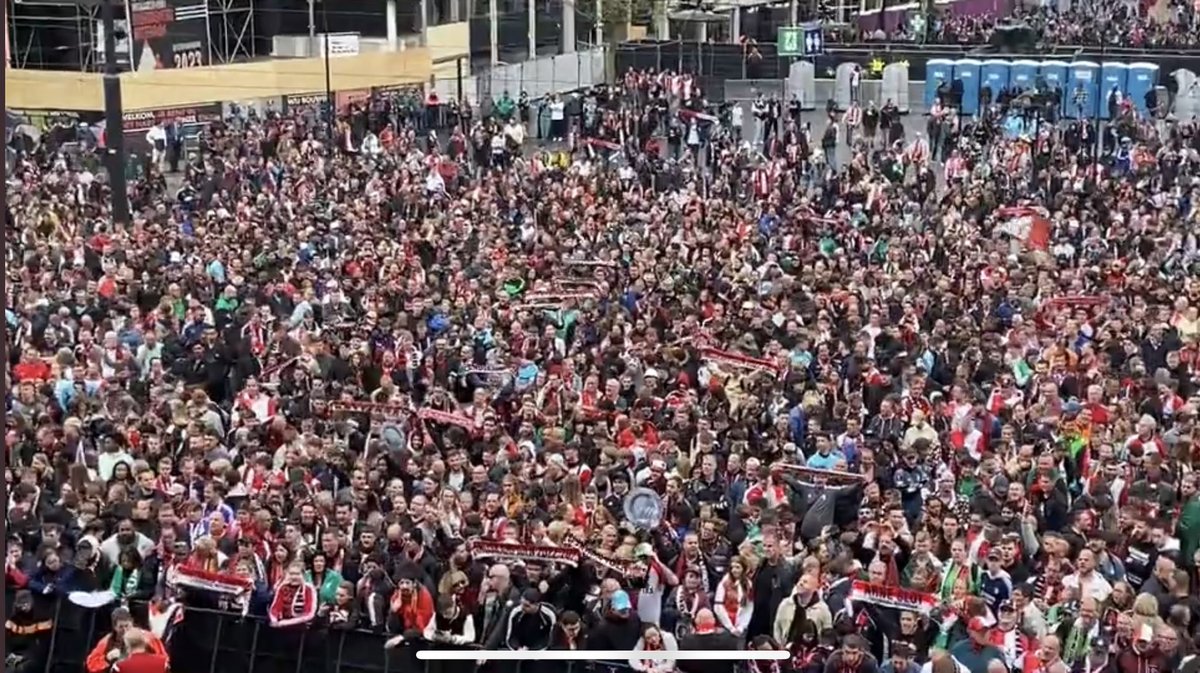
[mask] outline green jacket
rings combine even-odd
[[[1179,540],[1182,559],[1185,564],[1189,564],[1200,545],[1200,494],[1194,494],[1182,507],[1176,530],[1176,536]]]
[[[334,570],[330,569],[326,569],[323,581],[320,586],[316,587],[319,604],[334,604],[337,590],[343,581],[342,576]],[[313,577],[311,571],[305,571],[305,580],[310,583],[314,583]]]

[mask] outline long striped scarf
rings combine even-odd
[[[964,571],[968,573],[968,580],[969,584],[968,591],[974,591],[977,583],[977,579],[974,567],[970,565],[964,566],[952,561],[947,566],[941,583],[939,586],[938,595],[944,600],[949,600],[953,592],[953,588],[959,577]]]
[[[1072,665],[1081,660],[1087,654],[1089,647],[1089,636],[1088,631],[1083,628],[1078,619],[1073,621],[1067,636],[1063,644],[1062,659]]]

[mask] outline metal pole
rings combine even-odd
[[[212,651],[209,664],[209,673],[214,673],[217,667],[219,651],[219,644],[221,640],[221,636],[225,619],[218,617],[217,625],[212,645]]]
[[[327,10],[328,2],[322,2],[321,10],[324,34],[323,40],[324,50],[325,90],[326,95],[327,117],[327,129],[331,152],[332,145],[335,141],[335,134],[334,123],[336,116],[335,102],[331,82],[331,75],[329,33]]]
[[[463,82],[463,57],[456,58],[456,94],[460,105],[464,99]]]
[[[111,193],[112,218],[115,225],[128,226],[131,222],[131,218],[127,194],[123,129],[123,111],[121,95],[121,84],[117,61],[116,37],[114,0],[102,0],[102,19],[104,27],[105,64],[103,78],[106,132],[105,157]]]
[[[54,660],[54,654],[59,628],[52,629],[44,668],[45,673],[49,673],[51,669],[51,664]],[[60,616],[62,608],[62,600],[60,599],[55,602],[53,622],[54,626],[58,626]],[[91,643],[90,640],[85,642]]]

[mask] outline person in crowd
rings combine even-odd
[[[169,669],[169,660],[165,653],[155,650],[151,643],[153,636],[135,627],[127,630],[124,635],[124,647],[127,654],[119,661],[112,665],[113,673],[167,673]]]
[[[633,648],[635,652],[666,652],[679,650],[675,635],[661,629],[657,625],[644,623],[642,636]],[[630,668],[639,673],[672,673],[675,669],[675,662],[671,660],[643,660],[634,658],[629,661]]]
[[[49,651],[49,634],[53,626],[53,620],[35,611],[33,594],[27,589],[18,589],[13,596],[12,611],[5,623],[5,669],[12,673],[33,673],[44,669]]]
[[[153,635],[140,631],[134,624],[132,615],[128,608],[118,607],[111,612],[112,631],[99,639],[86,658],[85,666],[88,673],[103,673],[114,670],[117,665],[134,653],[144,654],[149,653],[164,659],[168,656],[163,642]],[[130,649],[131,642],[125,637],[132,631],[138,631],[139,635],[132,640],[138,649]]]
[[[223,118],[204,125],[167,189],[160,163],[130,174],[129,222],[115,222],[108,184],[52,144],[16,153],[6,193],[8,582],[29,589],[37,615],[102,595],[154,617],[180,653],[223,651],[202,628],[201,607],[239,638],[250,621],[301,665],[360,625],[390,666],[413,667],[423,647],[474,647],[647,651],[675,635],[679,650],[786,649],[794,671],[899,669],[1060,671],[1101,659],[1122,672],[1183,667],[1196,637],[1196,480],[1200,399],[1200,125],[1189,119],[1151,119],[1141,103],[1120,101],[1097,131],[1092,121],[1046,118],[1033,129],[1009,133],[1014,96],[1001,90],[978,116],[940,115],[935,142],[907,134],[897,104],[858,90],[862,120],[783,112],[777,95],[747,106],[742,141],[692,73],[636,70],[611,85],[545,99],[545,141],[525,137],[509,100],[506,123],[463,101],[410,92],[335,111],[334,138],[311,108]],[[1153,28],[1114,8],[1106,28],[1141,44],[1188,43],[1178,27]],[[1024,10],[1044,36],[1083,35],[1068,11]],[[956,41],[990,31],[991,22],[946,17],[926,32]],[[120,630],[87,658],[86,669],[100,673],[131,653]],[[674,660],[682,673],[731,671],[732,662]]]
[[[713,610],[705,608],[698,611],[693,619],[694,625],[693,632],[678,642],[678,650],[683,651],[727,651],[741,649],[742,641],[732,633],[719,627]],[[735,662],[697,659],[681,659],[676,662],[677,670],[687,673],[725,673],[735,670]]]

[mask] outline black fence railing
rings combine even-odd
[[[780,56],[774,43],[758,43],[752,51],[735,44],[715,44],[686,41],[643,41],[622,42],[615,50],[615,65],[617,74],[630,70],[671,70],[699,76],[701,86],[710,100],[721,95],[724,81],[732,79],[781,79],[787,77],[794,57]],[[832,78],[838,66],[844,63],[858,63],[869,78],[875,76],[892,63],[908,63],[910,81],[923,81],[926,77],[926,64],[933,59],[957,59],[967,57],[971,46],[904,43],[862,43],[842,45],[828,45],[826,52],[812,59],[817,78]],[[1176,70],[1200,70],[1200,50],[1152,50],[1112,47],[1053,46],[1034,54],[995,54],[996,58],[1006,59],[1110,61],[1152,63],[1159,66],[1159,83],[1167,86]],[[972,57],[986,60],[987,54]]]
[[[187,606],[182,621],[173,626],[167,644],[172,673],[550,673],[543,661],[494,662],[482,668],[472,661],[443,662],[418,660],[415,653],[435,646],[421,640],[392,648],[384,647],[390,634],[361,629],[341,630],[314,625],[305,628],[275,629],[260,617]],[[39,597],[38,609],[52,616],[53,626],[42,662],[30,673],[84,673],[88,655],[102,637],[111,632],[111,614],[115,604],[99,608],[83,608],[66,600],[44,601]],[[627,662],[554,662],[555,673],[632,673]],[[144,605],[130,608],[143,627]],[[6,590],[6,606],[12,606],[12,593]]]

